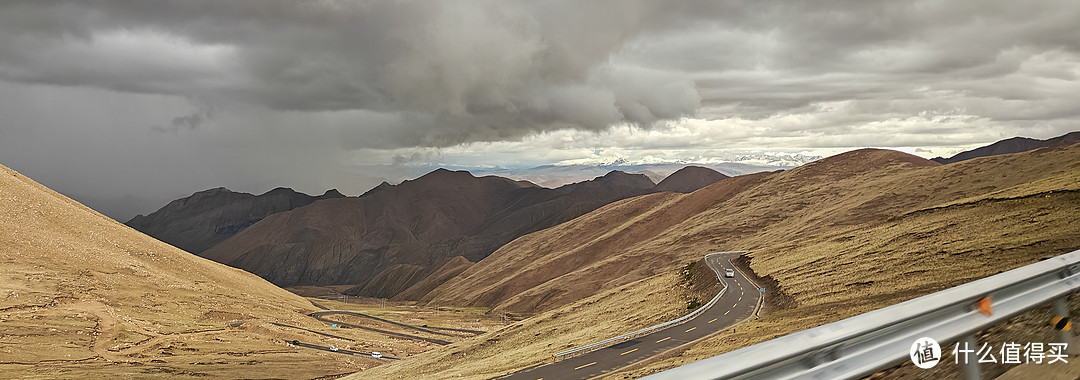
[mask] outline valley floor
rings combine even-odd
[[[453,341],[503,326],[502,319],[486,316],[481,309],[428,308],[371,299],[351,299],[349,303],[308,297],[316,306],[362,313],[386,321],[427,327],[433,334],[413,332],[393,323],[346,315],[333,315],[326,318],[342,322],[337,326],[308,317],[286,323],[254,319],[239,313],[205,312],[201,324],[188,331],[161,332],[143,322],[118,315],[109,305],[97,302],[59,300],[53,305],[0,309],[0,378],[188,378],[310,378],[337,377],[408,357],[441,345],[377,332],[382,331],[432,337]],[[362,352],[366,355],[348,355],[309,347],[329,347]],[[369,356],[370,352],[381,352],[386,358],[376,359]],[[344,328],[345,324],[370,328]],[[19,358],[39,358],[31,361]]]

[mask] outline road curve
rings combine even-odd
[[[401,338],[427,342],[442,345],[448,345],[454,342],[444,340],[429,338],[381,329],[358,325],[338,321],[326,318],[326,315],[332,315],[335,313],[318,312],[308,315],[319,321],[330,324],[334,324],[343,328],[356,328]],[[348,314],[352,312],[342,311],[335,314]],[[421,331],[429,331],[423,329],[415,328]],[[442,336],[447,334],[438,333]]]
[[[565,359],[561,361],[527,369],[501,378],[509,380],[566,379],[586,379],[616,370],[679,346],[702,338],[733,325],[751,316],[754,312],[763,295],[753,283],[737,268],[731,263],[731,259],[738,257],[742,253],[721,253],[706,255],[706,263],[722,277],[726,268],[735,268],[734,278],[725,278],[726,290],[713,306],[687,322],[658,331],[654,333],[581,355]]]
[[[295,340],[286,342],[289,346],[309,348],[341,354],[376,358],[372,356],[373,352],[367,352],[350,350],[339,348],[336,349],[332,346],[324,346],[301,342]],[[400,358],[388,356],[381,356],[375,359],[392,360],[400,360]]]
[[[371,315],[353,311],[341,310],[328,310],[317,311],[308,315],[316,318],[331,315],[346,315],[365,318],[401,327],[438,335],[452,336],[452,335],[432,330],[449,331],[477,335],[486,333],[486,331],[440,327],[436,327],[425,325],[419,326],[401,323],[381,318]]]

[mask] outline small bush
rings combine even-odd
[[[688,302],[687,309],[689,310],[693,310],[701,306],[700,300],[699,299],[695,297],[695,298]]]
[[[684,277],[684,281],[689,283],[691,282],[692,274],[692,270],[696,263],[697,262],[690,262],[683,268],[682,273]]]

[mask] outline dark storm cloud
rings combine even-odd
[[[184,95],[212,102],[239,101],[276,109],[308,112],[361,110],[403,115],[399,124],[357,128],[360,133],[378,132],[383,146],[448,146],[464,142],[516,139],[530,132],[567,128],[601,130],[623,121],[642,125],[694,114],[700,106],[757,117],[796,111],[816,102],[904,97],[921,85],[957,86],[966,81],[1000,77],[1015,72],[1028,56],[1049,50],[1076,53],[1080,43],[1076,1],[1015,2],[779,1],[705,1],[517,2],[495,1],[439,2],[409,1],[182,1],[112,1],[24,2],[5,5],[0,20],[0,78],[19,82],[100,87],[118,91]],[[991,97],[996,93],[974,86],[963,89]]]
[[[450,145],[470,141],[518,138],[532,131],[571,127],[598,130],[622,121],[643,124],[693,114],[699,104],[696,89],[684,75],[612,66],[607,60],[664,4],[645,2],[549,2],[520,4],[501,1],[448,2],[274,1],[184,1],[164,2],[126,1],[98,2],[35,2],[5,6],[0,23],[5,36],[0,39],[0,78],[18,82],[100,87],[117,91],[184,95],[216,101],[242,101],[274,109],[307,112],[361,110],[402,114],[422,125],[382,131],[383,143],[397,145]]]
[[[791,150],[872,146],[961,147],[1020,135],[1047,139],[1080,126],[1080,2],[1071,0],[897,1],[858,0],[784,1],[569,1],[128,0],[0,1],[0,161],[62,191],[74,189],[96,199],[132,194],[162,201],[210,187],[227,186],[252,193],[287,185],[317,194],[331,186],[356,195],[390,176],[373,168],[464,157],[457,165],[500,165],[504,161],[543,163],[620,155],[665,157],[663,150],[698,149]]]
[[[0,78],[17,82],[96,87],[118,91],[198,97],[207,102],[240,102],[274,109],[307,112],[365,111],[397,115],[398,123],[369,126],[358,119],[355,133],[376,134],[381,147],[448,146],[466,142],[517,139],[531,132],[568,128],[600,130],[625,121],[642,125],[696,114],[703,105],[706,117],[762,117],[801,110],[817,102],[909,98],[921,86],[958,87],[970,97],[1000,97],[1000,91],[969,82],[999,78],[1016,72],[1030,56],[1049,51],[1079,52],[1080,29],[1074,26],[1080,4],[1072,1],[1009,2],[785,1],[590,1],[517,2],[497,1],[177,1],[59,1],[6,3],[0,13]]]

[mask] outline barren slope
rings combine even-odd
[[[95,212],[7,168],[0,165],[0,374],[5,377],[75,378],[134,377],[313,377],[358,370],[378,362],[358,361],[286,348],[284,339],[318,340],[269,324],[273,322],[317,328],[304,314],[315,309],[310,303],[251,274],[186,253]],[[213,367],[194,363],[216,363]],[[299,362],[318,365],[299,366]]]
[[[658,193],[619,201],[566,223],[515,240],[422,298],[427,303],[491,307],[510,312],[529,314],[547,310],[592,295],[599,289],[608,289],[657,274],[669,266],[641,265],[676,260],[675,256],[663,251],[646,252],[633,250],[636,245],[654,238],[661,232],[682,222],[687,216],[696,214],[770,177],[773,173],[760,173],[727,179],[692,194]]]
[[[1080,132],[1071,132],[1061,136],[1043,140],[1021,137],[1015,137],[1008,139],[998,141],[990,145],[959,153],[949,158],[938,157],[932,158],[933,161],[945,164],[953,163],[980,157],[1023,152],[1046,147],[1051,147],[1061,145],[1068,145],[1080,141]]]
[[[615,200],[649,192],[653,184],[645,176],[617,172],[589,181],[554,189],[540,188],[530,183],[489,176],[477,178],[466,172],[455,172],[441,169],[395,186],[384,184],[357,198],[330,199],[268,217],[203,253],[203,257],[248,270],[282,286],[356,284],[347,294],[390,298],[426,279],[456,256],[477,262],[516,237],[561,223]],[[425,288],[437,286],[429,279]]]
[[[909,210],[888,218],[860,225],[826,229],[786,242],[763,236],[747,241],[757,247],[751,264],[756,272],[774,277],[797,302],[798,307],[768,315],[731,334],[721,334],[697,345],[685,353],[646,366],[605,377],[613,379],[636,377],[695,361],[802,329],[828,323],[1032,263],[1042,258],[1080,249],[1080,144],[1068,148],[1044,149],[1019,154],[979,158],[897,178],[894,182],[916,185],[940,181],[940,186],[924,186],[960,198],[936,205]],[[1007,337],[995,336],[984,338],[990,341],[1050,341],[1053,331],[1044,325],[1050,314],[1025,315],[1013,319],[1024,321],[1027,327],[1014,326]],[[895,378],[961,378],[959,366],[939,366],[933,371],[904,368],[886,373]],[[986,376],[995,376],[1008,367],[993,365],[984,368]],[[982,189],[982,193],[974,196],[971,189]],[[954,193],[947,189],[966,189]]]
[[[138,215],[125,223],[129,226],[165,242],[192,253],[198,254],[269,215],[303,206],[321,199],[339,198],[345,197],[336,190],[328,190],[323,195],[315,197],[286,188],[279,187],[260,195],[234,192],[224,188],[218,188],[197,192],[188,197],[175,200],[158,210],[146,216]]]
[[[566,338],[575,341],[601,337],[584,332],[573,337],[544,335],[544,331],[564,331],[570,321],[626,332],[641,326],[621,318],[634,313],[592,313],[573,311],[583,302],[605,303],[608,297],[641,298],[657,289],[647,281],[674,276],[682,265],[714,250],[753,249],[751,265],[758,274],[776,279],[779,287],[769,290],[791,296],[790,309],[776,311],[731,333],[722,333],[686,353],[629,375],[633,377],[864,312],[1032,262],[1043,256],[1066,252],[1080,246],[1080,146],[1075,146],[975,159],[945,166],[900,152],[868,149],[849,152],[781,173],[760,174],[758,178],[733,177],[689,195],[656,194],[623,200],[556,227],[519,238],[424,297],[431,304],[490,305],[497,311],[540,312],[538,316],[523,321],[519,332],[505,331],[502,340],[515,341],[518,335],[532,334],[534,351],[465,360],[438,349],[411,360],[361,373],[365,379],[413,373],[432,378],[486,378],[545,361],[550,354],[566,347]],[[477,349],[499,351],[499,343],[476,340],[458,342],[457,351]],[[670,304],[649,306],[674,313],[684,305],[674,296]],[[697,207],[676,206],[694,199]]]
[[[419,299],[435,288],[458,275],[474,264],[461,256],[456,256],[448,261],[430,275],[421,280],[395,296],[394,300],[412,300]]]
[[[730,177],[712,169],[698,166],[686,166],[668,176],[658,183],[653,189],[660,192],[667,191],[683,193],[688,193],[692,192],[716,182]]]

